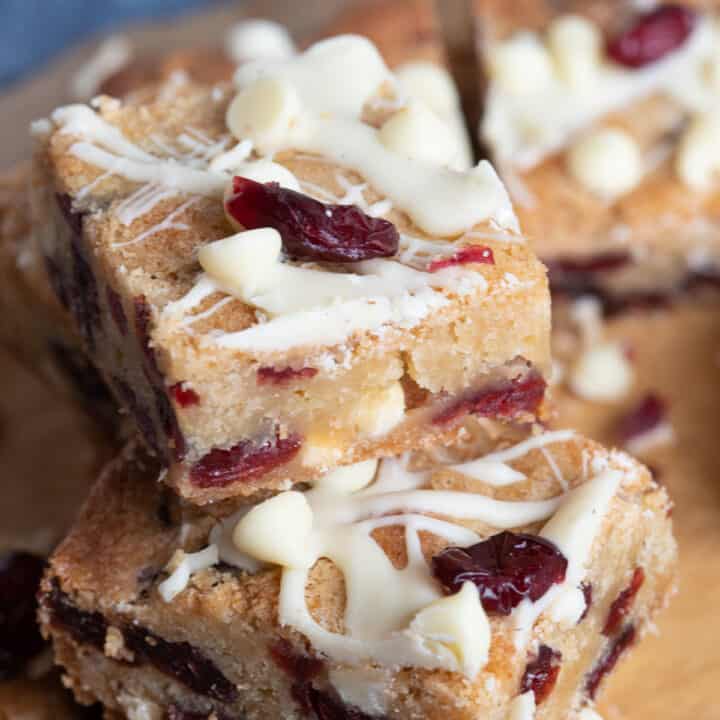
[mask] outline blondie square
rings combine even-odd
[[[92,106],[63,107],[34,127],[38,140],[34,186],[37,238],[59,298],[73,315],[87,351],[151,448],[169,467],[165,480],[195,503],[206,503],[314,477],[332,467],[396,453],[454,435],[468,413],[527,421],[539,414],[549,362],[549,300],[545,270],[521,236],[506,191],[487,162],[470,169],[456,132],[423,102],[405,98],[372,43],[358,36],[343,36],[321,42],[291,60],[243,64],[235,76],[236,87],[174,84],[125,102],[102,97]]]

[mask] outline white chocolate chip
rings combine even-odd
[[[229,30],[226,40],[226,50],[231,59],[239,64],[251,60],[283,60],[292,56],[295,52],[295,45],[286,28],[280,24],[266,19],[252,19],[237,23]]]
[[[548,51],[536,33],[521,32],[497,46],[492,52],[490,59],[490,67],[493,80],[507,92],[518,95],[539,92],[549,85],[553,77],[553,71],[552,60]]]
[[[606,198],[613,198],[629,191],[635,187],[641,179],[643,171],[642,159],[637,142],[627,133],[619,129],[603,128],[590,133],[577,141],[569,151],[567,160],[570,172],[589,191]]]
[[[598,28],[588,20],[578,15],[563,15],[554,20],[549,26],[547,39],[558,73],[563,80],[574,89],[592,89],[592,81],[599,67],[602,38]]]
[[[281,146],[287,137],[300,121],[301,105],[298,93],[292,85],[275,77],[261,77],[247,87],[241,90],[228,107],[226,118],[227,126],[234,136],[240,140],[247,138],[251,139],[260,152],[272,152],[274,148]]]
[[[233,540],[238,550],[262,561],[290,568],[306,568],[311,565],[314,554],[310,546],[310,541],[313,524],[313,513],[304,495],[295,491],[288,491],[266,500],[250,510],[238,523],[233,533]]]
[[[711,187],[720,168],[720,116],[714,113],[705,113],[693,119],[683,134],[677,151],[675,165],[677,174],[686,184],[695,189],[706,190]]]
[[[282,244],[280,235],[276,230],[269,228],[261,228],[253,230],[240,232],[230,237],[209,243],[201,247],[198,253],[198,259],[203,269],[224,288],[242,298],[248,298],[272,285],[275,271],[278,266]]]
[[[602,716],[598,713],[591,707],[584,707],[580,712],[578,716],[578,720],[603,720]]]
[[[395,73],[403,89],[412,97],[421,100],[440,116],[455,108],[458,103],[457,91],[450,75],[446,69],[434,63],[418,61],[405,64],[396,69]]]
[[[373,392],[367,393],[354,409],[352,418],[359,431],[368,437],[378,437],[386,434],[403,420],[405,412],[405,401],[404,392],[400,383],[396,382],[388,386]]]
[[[620,343],[607,342],[590,347],[580,357],[573,369],[569,381],[570,387],[576,394],[585,399],[598,402],[619,400],[627,394],[633,384],[633,370]]]
[[[477,588],[472,582],[465,582],[458,593],[438,600],[426,607],[417,614],[410,625],[410,631],[422,637],[425,644],[439,654],[451,653],[455,658],[458,669],[470,679],[474,679],[487,662],[491,636],[490,625],[481,603]]]
[[[512,699],[508,720],[533,720],[535,716],[535,712],[536,708],[534,692],[530,690]]]
[[[392,116],[384,123],[379,132],[380,140],[387,149],[410,158],[436,165],[449,165],[454,161],[459,151],[456,139],[447,125],[431,110],[421,102],[411,102]]]
[[[358,463],[339,467],[331,471],[315,481],[314,487],[325,491],[342,494],[351,494],[364,488],[371,483],[375,475],[378,463],[376,458]]]
[[[362,667],[330,669],[329,678],[331,683],[345,703],[358,708],[369,716],[382,716],[386,714],[387,710],[388,670]]]

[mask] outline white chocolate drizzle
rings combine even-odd
[[[462,172],[417,161],[387,149],[379,139],[377,130],[361,121],[363,106],[378,94],[384,84],[391,84],[393,79],[373,45],[360,36],[342,36],[318,43],[300,55],[284,63],[252,63],[238,69],[235,80],[242,91],[228,112],[229,125],[239,137],[250,137],[263,152],[294,150],[318,154],[359,172],[376,188],[407,214],[425,231],[440,236],[458,235],[477,223],[493,219],[501,226],[516,230],[517,223],[504,187],[488,163],[484,161],[470,171]],[[256,103],[267,102],[271,116],[257,117]]]
[[[468,596],[447,598],[453,602],[438,604],[443,594],[430,572],[421,547],[419,532],[430,533],[455,545],[468,546],[482,539],[475,531],[456,523],[463,520],[479,521],[498,530],[520,527],[549,518],[541,534],[554,542],[569,560],[566,581],[552,588],[539,602],[523,601],[510,618],[513,628],[524,640],[516,646],[524,649],[536,617],[578,586],[584,575],[592,546],[623,476],[621,471],[598,468],[599,474],[565,495],[538,501],[502,501],[471,492],[431,489],[428,485],[433,470],[409,471],[407,457],[381,460],[374,472],[375,461],[342,468],[319,479],[310,491],[282,494],[226,520],[213,530],[210,540],[220,548],[219,559],[252,572],[260,553],[262,562],[276,562],[283,567],[279,604],[279,621],[305,634],[315,650],[349,666],[368,661],[387,666],[413,666],[450,669],[474,677],[484,664],[482,653],[474,654],[453,634],[457,621],[443,615],[445,608],[469,613]],[[311,569],[319,558],[329,558],[345,577],[346,599],[343,633],[330,632],[313,618],[304,599]],[[517,459],[532,450],[567,441],[574,435],[569,431],[546,433],[477,460],[488,465]],[[397,569],[371,534],[378,529],[393,526],[404,527],[407,565]],[[472,637],[482,644],[484,615],[473,620]],[[460,474],[472,463],[447,466]],[[231,536],[239,545],[228,544]]]

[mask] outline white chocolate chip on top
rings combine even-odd
[[[676,172],[683,181],[692,188],[700,190],[707,190],[713,183],[720,168],[720,115],[713,113],[707,113],[698,116],[691,121],[681,138],[675,161]]]
[[[231,27],[226,38],[226,49],[229,56],[238,64],[252,60],[281,60],[291,57],[295,52],[295,45],[289,33],[283,25],[269,20],[257,18],[240,22]]]
[[[282,244],[280,234],[272,228],[261,228],[253,230],[240,232],[230,237],[209,243],[200,248],[197,258],[204,270],[227,290],[241,297],[249,297],[272,284],[274,271],[278,265]]]
[[[586,135],[578,140],[570,149],[567,157],[569,169],[574,178],[590,191],[602,197],[611,199],[630,191],[637,185],[643,175],[643,166],[640,150],[636,141],[626,131],[610,128],[602,128]]]
[[[291,568],[308,568],[312,563],[314,555],[309,543],[313,525],[313,513],[304,495],[295,491],[287,491],[268,499],[250,510],[238,523],[233,532],[233,541],[237,549],[261,561]]]
[[[386,434],[403,420],[405,412],[405,401],[404,392],[400,383],[396,382],[384,388],[365,394],[362,399],[354,409],[352,418],[359,431],[368,437],[378,437]]]
[[[599,67],[602,38],[598,28],[588,20],[578,15],[563,15],[554,20],[549,26],[547,39],[559,76],[569,85],[575,89],[592,89],[592,80]]]
[[[553,71],[552,60],[546,47],[535,33],[521,32],[494,48],[490,58],[490,69],[493,80],[507,92],[518,95],[535,93],[545,88],[551,81],[553,77]]]
[[[301,103],[297,92],[292,85],[277,78],[263,77],[241,90],[228,107],[226,118],[227,127],[237,139],[251,139],[260,152],[271,152],[285,141],[288,135],[300,123]]]
[[[376,473],[378,462],[377,458],[336,468],[315,481],[314,486],[324,491],[342,494],[351,494],[364,488],[370,484]]]
[[[458,669],[470,679],[474,679],[487,662],[491,636],[490,624],[480,601],[478,589],[472,582],[465,582],[458,593],[438,600],[426,607],[417,614],[410,625],[410,631],[422,637],[424,643],[438,654],[451,653],[455,658]]]
[[[391,116],[383,125],[379,131],[380,140],[386,148],[410,158],[436,165],[450,165],[455,159],[459,151],[456,139],[447,125],[431,110],[421,102],[414,101]]]
[[[623,398],[631,388],[633,381],[633,369],[622,347],[619,343],[608,342],[595,345],[586,350],[580,357],[573,369],[569,379],[569,384],[572,390],[581,397],[593,401],[614,401]]]

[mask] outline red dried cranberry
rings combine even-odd
[[[643,584],[645,577],[644,571],[641,567],[637,567],[634,572],[629,586],[622,591],[611,605],[605,625],[602,631],[605,635],[609,636],[615,633],[619,629],[630,610],[636,596]]]
[[[101,650],[104,646],[108,624],[101,613],[83,610],[74,605],[69,596],[60,589],[60,583],[57,578],[53,578],[51,592],[43,598],[43,603],[50,609],[51,622],[54,626],[66,631],[74,638],[76,642],[91,645]]]
[[[484,389],[462,399],[446,408],[433,418],[433,424],[444,425],[452,422],[468,414],[475,414],[485,417],[499,417],[511,419],[525,412],[536,413],[544,397],[546,385],[545,380],[537,373],[533,372],[526,376],[515,379],[493,387]]]
[[[281,187],[276,183],[262,184],[246,178],[234,177],[233,182],[233,195],[226,200],[226,211],[246,229],[265,227],[275,228],[281,234],[284,251],[292,258],[333,262],[351,262],[395,255],[399,244],[399,235],[394,225],[386,220],[369,216],[354,205],[332,205],[322,203],[306,195]]]
[[[270,366],[259,367],[257,374],[257,383],[260,385],[270,384],[275,385],[286,385],[293,381],[298,380],[310,379],[317,375],[318,369],[311,367],[306,367],[295,369],[289,367],[281,368],[277,368]]]
[[[679,48],[686,40],[695,26],[697,15],[693,10],[685,6],[668,4],[661,6],[639,16],[632,25],[607,43],[607,54],[616,62],[626,67],[639,68],[660,60],[669,53]]]
[[[250,441],[242,441],[227,450],[215,448],[193,465],[190,471],[190,481],[199,488],[224,487],[239,481],[247,482],[263,475],[277,467],[290,461],[297,453],[301,446],[301,439],[296,435],[291,435],[285,438],[278,438],[273,442],[266,442],[259,446]]]
[[[226,678],[214,662],[200,650],[187,642],[171,642],[151,632],[147,629],[136,625],[128,625],[123,628],[123,635],[126,646],[134,653],[136,662],[150,663],[161,672],[173,678],[195,692],[225,703],[229,703],[237,700],[238,692],[236,685]]]
[[[112,383],[120,401],[134,418],[139,428],[142,438],[149,448],[159,456],[163,454],[160,447],[156,430],[152,417],[145,406],[139,402],[135,393],[128,383],[118,377],[114,377]]]
[[[48,277],[53,291],[64,308],[69,310],[70,304],[68,291],[58,264],[53,258],[48,255],[44,255],[44,261]]]
[[[545,261],[548,271],[552,274],[577,275],[586,275],[617,270],[629,264],[632,260],[631,253],[623,250],[598,253],[582,257],[556,257]]]
[[[449,257],[431,262],[428,269],[431,273],[447,267],[472,263],[491,264],[495,263],[492,249],[486,246],[477,245],[464,247]]]
[[[347,705],[333,692],[322,691],[309,684],[296,683],[292,689],[292,695],[306,715],[312,713],[316,720],[382,720],[386,716],[370,715],[366,714],[358,707],[351,705]]]
[[[23,665],[43,648],[44,643],[39,631],[36,620],[37,603],[36,595],[43,571],[44,559],[26,552],[5,552],[0,555],[0,681],[6,680],[22,669]]]
[[[151,382],[152,388],[155,400],[156,409],[160,418],[165,435],[173,456],[176,461],[181,461],[184,457],[186,453],[186,444],[184,436],[181,431],[177,416],[167,395],[164,384],[161,385]]]
[[[72,273],[72,290],[70,296],[70,309],[77,323],[81,334],[91,351],[95,349],[96,333],[100,326],[100,310],[97,284],[90,265],[83,255],[79,245],[79,238],[73,238],[70,249],[73,264]]]
[[[180,382],[173,385],[168,389],[179,406],[184,408],[199,404],[200,400],[199,396],[192,388],[184,387],[184,383]]]
[[[594,699],[599,686],[604,678],[615,666],[622,654],[634,643],[636,635],[636,630],[632,624],[626,627],[622,632],[609,646],[605,653],[591,672],[587,675],[585,687],[587,693],[590,698]]]
[[[666,405],[657,395],[650,393],[643,397],[639,404],[620,419],[617,426],[617,435],[621,444],[625,445],[633,439],[655,429],[664,421],[666,414]]]
[[[553,543],[541,537],[527,534],[516,534],[506,530],[468,548],[448,547],[432,558],[432,569],[435,576],[449,593],[458,592],[465,581],[473,582],[478,588],[484,609],[489,613],[507,615],[526,597],[535,602],[546,593],[552,585],[564,581],[568,561]]]
[[[586,617],[589,611],[592,604],[593,598],[593,588],[592,583],[582,583],[580,587],[584,597],[585,603],[585,608],[578,621],[578,623],[582,622]]]
[[[123,336],[127,334],[128,326],[128,321],[123,306],[122,300],[119,294],[114,289],[107,285],[106,292],[107,300],[111,315],[118,329]]]
[[[271,657],[277,666],[297,682],[307,682],[321,673],[324,667],[324,662],[320,659],[309,656],[296,650],[288,640],[281,638],[270,644],[268,648]]]
[[[152,318],[152,313],[151,308],[144,295],[140,295],[134,299],[135,313],[135,323],[136,331],[141,348],[146,358],[148,369],[155,375],[160,378],[162,377],[157,362],[154,350],[151,344],[150,326]]]
[[[533,690],[536,705],[540,704],[547,698],[554,688],[560,669],[561,653],[545,645],[540,645],[537,657],[527,665],[521,681],[521,694]]]

